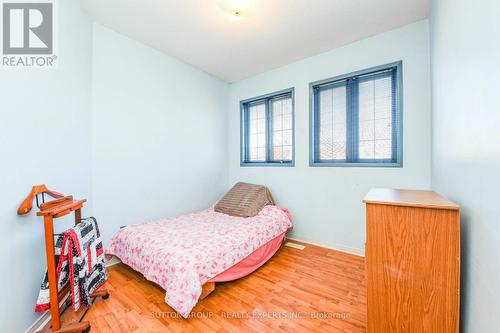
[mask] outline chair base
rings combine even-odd
[[[39,332],[42,333],[86,333],[90,331],[90,322],[86,321],[82,321],[82,322],[64,325],[60,328],[56,330],[51,329],[53,328],[48,328],[41,331]]]

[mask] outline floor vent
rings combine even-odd
[[[296,249],[302,250],[305,249],[305,246],[298,244],[290,242],[286,242],[285,245],[286,246]]]

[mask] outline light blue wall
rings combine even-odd
[[[33,183],[46,183],[58,190],[91,199],[85,212],[98,216],[106,243],[119,226],[204,208],[217,200],[230,184],[242,180],[269,185],[279,203],[290,208],[295,217],[292,237],[363,254],[365,236],[362,197],[372,187],[431,188],[431,133],[429,53],[432,59],[433,102],[432,187],[463,206],[463,294],[462,317],[464,332],[491,332],[500,324],[496,315],[500,310],[498,295],[500,239],[499,214],[496,191],[500,184],[500,144],[499,45],[492,36],[500,35],[497,13],[500,9],[494,0],[475,2],[443,0],[434,1],[431,34],[433,47],[430,52],[428,21],[423,21],[351,44],[230,85],[196,69],[99,25],[92,25],[75,0],[64,0],[59,5],[59,68],[46,71],[0,71],[0,150],[3,154],[0,216],[4,222],[0,240],[0,263],[10,270],[1,275],[0,332],[23,332],[34,320],[33,307],[45,264],[42,224],[34,214],[19,218],[14,211]],[[308,163],[309,82],[391,62],[403,59],[404,101],[404,165],[403,169],[375,168],[309,168]],[[295,86],[296,124],[296,166],[292,168],[240,168],[239,163],[239,100]]]
[[[500,3],[495,0],[468,1],[464,0],[433,0],[431,21],[432,57],[432,118],[433,124],[432,187],[460,204],[462,211],[462,333],[498,332],[500,325],[500,225],[499,221],[500,213],[499,197],[500,179],[500,25],[499,17]]]
[[[357,253],[364,254],[365,231],[364,210],[361,198],[373,187],[417,188],[430,189],[430,139],[431,135],[429,45],[428,21],[425,20],[336,49],[253,77],[231,85],[231,95],[228,113],[227,156],[229,182],[233,183],[240,180],[269,185],[279,204],[289,208],[294,216],[294,225],[292,236],[303,240]],[[320,80],[392,62],[403,60],[404,126],[404,168],[333,167],[309,168],[309,83]],[[240,167],[239,112],[238,101],[295,86],[295,138],[296,146],[295,168],[252,167]]]
[[[181,62],[99,25],[95,24],[93,37],[92,120],[92,185],[96,216],[98,216],[105,243],[121,226],[206,208],[215,202],[226,189],[224,136],[226,125],[225,119],[228,95],[228,84]]]
[[[47,70],[0,70],[0,150],[1,154],[0,173],[0,219],[1,223],[0,242],[0,264],[2,268],[0,276],[0,332],[13,333],[24,332],[35,320],[34,306],[43,274],[46,268],[42,219],[35,214],[36,209],[26,216],[16,216],[17,207],[35,184],[45,183],[54,189],[80,197],[91,198],[90,179],[90,120],[92,25],[76,0],[58,1],[58,23],[59,61],[58,68]],[[69,223],[57,223],[59,228],[68,227]]]
[[[0,332],[24,332],[36,319],[34,305],[46,265],[42,221],[35,215],[36,209],[28,216],[18,217],[15,211],[34,184],[45,183],[54,189],[90,199],[83,213],[98,217],[106,244],[119,226],[204,208],[215,202],[226,189],[224,133],[228,93],[227,84],[201,71],[105,28],[91,23],[76,0],[59,1],[59,67],[53,70],[0,71],[0,149],[3,157],[0,169],[2,176],[0,192],[0,217],[3,221],[0,237],[0,262],[3,268],[0,283]],[[69,228],[71,221],[67,219],[56,226],[60,230]]]

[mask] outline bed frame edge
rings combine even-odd
[[[206,282],[202,287],[202,294],[201,292],[200,300],[204,299],[205,298],[211,293],[215,290],[215,282]]]

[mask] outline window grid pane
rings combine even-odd
[[[293,124],[292,117],[292,99],[288,97],[286,98],[272,99],[270,103],[272,122],[272,161],[292,161],[292,128]]]
[[[319,92],[319,157],[323,160],[346,160],[346,121],[347,109],[346,86],[339,87],[323,90]]]
[[[359,159],[378,160],[376,159],[388,160],[392,159],[392,77],[385,76],[371,80],[365,81],[359,84],[359,145]]]
[[[264,102],[259,104],[255,104],[248,107],[248,116],[249,120],[248,129],[249,135],[248,139],[249,161],[266,161],[266,117],[265,106]]]

